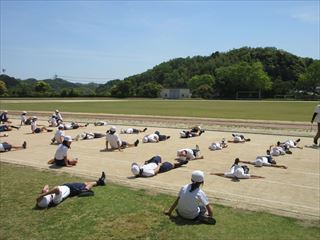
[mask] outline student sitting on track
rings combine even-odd
[[[51,144],[54,144],[55,142],[59,144],[61,144],[62,143],[64,139],[65,133],[63,130],[64,130],[64,127],[61,123],[58,127],[57,131],[55,133],[54,138],[51,139]]]
[[[5,152],[13,150],[17,150],[26,149],[27,145],[26,141],[25,140],[21,146],[16,146],[11,144],[7,142],[4,142],[0,143],[0,152]]]
[[[106,182],[106,177],[104,172],[102,172],[102,174],[100,178],[96,181],[80,183],[79,182],[75,183],[66,183],[55,187],[50,190],[48,185],[45,185],[36,200],[36,206],[40,208],[46,208],[58,205],[60,203],[63,201],[68,197],[79,196],[92,196],[95,194],[94,193],[91,189],[96,186],[105,186]]]
[[[204,173],[198,170],[193,172],[192,171],[191,182],[193,183],[183,186],[180,190],[177,198],[170,208],[164,212],[166,215],[171,216],[174,209],[177,208],[176,213],[183,218],[197,221],[210,224],[215,224],[216,222],[213,216],[213,212],[206,195],[199,187],[204,184]]]
[[[121,129],[120,132],[122,134],[137,134],[143,132],[144,132],[148,129],[146,128],[142,129],[144,130],[133,128],[129,128],[125,129]]]
[[[72,140],[73,139],[69,136],[65,136],[63,141],[62,144],[59,145],[55,153],[54,159],[49,160],[48,163],[48,164],[52,164],[54,163],[58,166],[62,166],[71,167],[76,165],[78,161],[77,158],[70,160],[67,155],[67,153],[71,146]]]
[[[181,149],[177,151],[177,156],[176,160],[180,161],[181,160],[188,160],[186,161],[192,160],[203,159],[205,158],[201,155],[200,157],[200,150],[198,145],[197,144],[195,149],[191,149],[187,148],[185,149]]]
[[[53,114],[49,119],[48,121],[49,125],[49,127],[57,127],[58,126],[58,122],[55,114]]]
[[[162,160],[161,156],[155,156],[150,159],[151,160],[145,161],[145,163],[144,164],[139,166],[136,162],[131,165],[131,171],[135,177],[151,177],[161,173],[163,173],[182,166],[188,163],[188,161],[183,161],[174,163],[166,162],[162,162]]]
[[[113,150],[117,149],[120,151],[122,151],[122,149],[130,147],[137,147],[139,143],[139,142],[138,138],[133,144],[130,144],[126,142],[121,140],[116,132],[116,127],[112,126],[106,133],[106,142],[105,144],[107,152],[109,149],[108,145],[110,144],[111,149],[109,150]]]
[[[276,161],[272,158],[269,151],[267,151],[267,155],[263,156],[257,156],[255,160],[253,161],[243,161],[239,160],[239,163],[245,163],[253,165],[259,167],[266,166],[271,167],[282,168],[287,169],[287,167],[283,165],[277,165]]]
[[[105,126],[109,124],[105,121],[98,121],[93,123],[95,127],[96,126]]]
[[[32,118],[31,126],[31,130],[33,134],[38,133],[47,132],[51,132],[54,130],[48,129],[44,126],[43,126],[40,128],[37,127],[37,118],[38,117],[34,116]]]
[[[209,149],[213,151],[218,150],[222,150],[223,148],[227,148],[228,146],[225,141],[225,139],[223,139],[219,142],[216,142],[212,143],[209,147]]]
[[[32,119],[32,117],[27,117],[27,112],[25,111],[24,110],[21,114],[21,121],[20,126],[25,125],[31,125]]]
[[[83,133],[77,135],[75,138],[76,141],[81,140],[89,140],[97,138],[101,138],[106,136],[106,134],[100,133],[87,132],[83,132]]]
[[[236,158],[233,165],[231,167],[229,171],[230,172],[222,173],[213,173],[210,175],[215,175],[224,177],[228,178],[232,178],[236,180],[241,179],[258,178],[262,178],[264,177],[249,174],[249,168],[245,165],[240,166],[239,163],[240,162],[239,158]]]
[[[183,138],[189,138],[193,137],[200,136],[206,131],[204,130],[202,130],[200,126],[196,126],[192,128],[190,129],[192,130],[184,130],[180,132],[180,137]]]
[[[10,125],[11,122],[11,120],[10,122],[8,116],[8,112],[9,111],[5,110],[0,114],[0,123],[9,123]]]
[[[55,110],[55,113],[54,113],[57,123],[60,124],[64,121],[63,120],[61,113],[60,114],[59,110]]]
[[[230,143],[244,143],[252,140],[249,138],[245,138],[244,135],[236,133],[233,133],[232,136],[233,136],[233,140],[229,141],[231,140],[227,141]]]
[[[0,132],[8,131],[12,131],[12,128],[14,128],[18,130],[21,128],[19,127],[18,127],[8,124],[3,124],[5,125],[0,125]]]

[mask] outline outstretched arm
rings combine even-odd
[[[177,198],[170,208],[171,209],[165,210],[165,212],[164,213],[169,216],[171,216],[172,212],[176,207],[178,204],[178,200],[179,202],[180,197],[177,197]]]
[[[312,124],[317,114],[315,111],[312,117],[311,122]]]
[[[53,189],[47,192],[43,193],[38,196],[36,200],[37,202],[41,201],[41,199],[45,196],[52,194],[59,194],[60,192],[59,188],[58,187],[54,187]]]
[[[286,169],[288,168],[284,165],[270,164],[272,165],[268,165],[271,167],[282,168]]]

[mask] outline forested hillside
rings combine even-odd
[[[0,75],[0,95],[9,96],[101,96],[124,97],[158,97],[162,88],[190,88],[193,97],[212,98],[235,98],[237,91],[260,91],[263,97],[273,97],[281,95],[300,96],[307,95],[311,98],[318,98],[317,92],[320,87],[320,61],[309,58],[301,58],[285,51],[270,47],[264,48],[254,48],[244,47],[226,52],[215,52],[208,56],[199,56],[173,59],[162,63],[142,73],[121,80],[117,79],[101,84],[81,84],[71,83],[62,79],[50,79],[38,81],[34,79],[20,80],[4,75]]]

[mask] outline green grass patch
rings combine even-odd
[[[214,226],[199,224],[177,218],[170,219],[163,214],[163,210],[168,207],[174,201],[174,197],[161,194],[150,194],[144,190],[133,190],[126,187],[109,184],[104,187],[94,188],[95,196],[82,198],[74,197],[66,200],[56,207],[46,210],[34,210],[35,199],[42,186],[47,183],[51,186],[58,185],[65,182],[86,181],[83,179],[65,174],[60,174],[47,171],[40,171],[32,168],[0,163],[1,192],[0,197],[0,233],[1,239],[125,239],[239,239],[320,239],[319,227],[312,226],[291,218],[281,217],[265,213],[245,211],[217,205],[213,205],[214,213],[218,223]]]
[[[269,120],[292,121],[310,121],[317,102],[271,101],[233,101],[229,100],[225,101],[219,100],[153,100],[146,99],[142,100],[133,100],[109,102],[46,102],[41,102],[41,100],[34,102],[10,103],[6,102],[1,102],[1,108],[10,110],[43,111],[53,111],[58,108],[61,112],[105,113],[108,114],[125,114],[148,115],[170,116],[191,117],[219,118],[236,119]]]

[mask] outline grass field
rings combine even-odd
[[[132,190],[128,188],[110,184],[104,187],[98,187],[94,189],[95,197],[72,198],[68,199],[56,207],[46,210],[40,210],[34,209],[35,199],[43,185],[47,183],[52,186],[67,182],[83,181],[85,180],[65,174],[58,174],[46,171],[40,171],[30,168],[0,163],[1,192],[0,197],[0,239],[136,239],[273,239],[300,239],[320,239],[320,229],[309,223],[265,213],[247,211],[214,205],[214,214],[217,221],[216,226],[195,224],[177,217],[170,219],[161,212],[174,201],[174,197],[161,194],[149,193],[143,190]]]
[[[77,112],[96,113],[119,114],[153,115],[166,116],[195,117],[216,118],[239,119],[266,120],[295,121],[303,121],[310,122],[314,108],[318,102],[303,102],[267,101],[246,101],[194,100],[151,100],[147,99],[143,100],[112,101],[68,102],[41,102],[40,99],[36,102],[29,102],[26,100],[19,103],[11,103],[3,100],[1,104],[1,109],[13,110],[40,111],[52,111],[57,108],[62,112]]]

